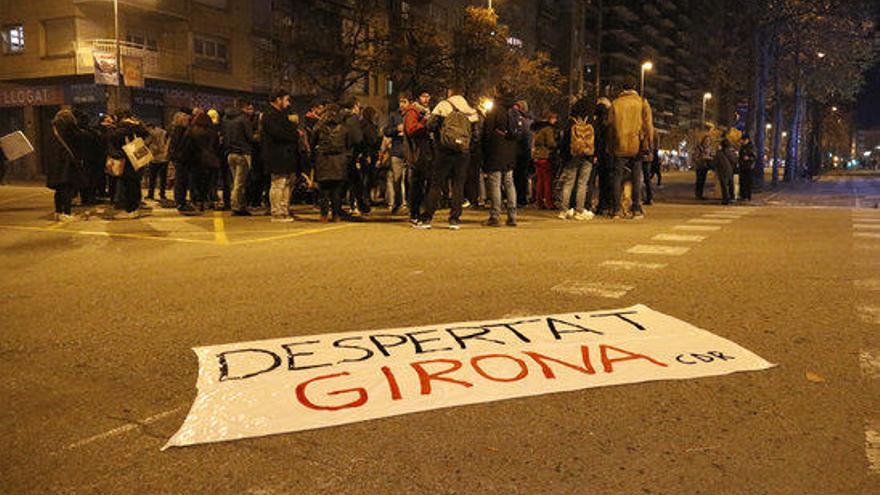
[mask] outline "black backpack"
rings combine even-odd
[[[527,135],[527,126],[525,116],[518,108],[511,107],[508,112],[508,139],[520,141],[526,139]]]
[[[347,130],[344,123],[337,123],[333,124],[328,124],[321,132],[318,144],[318,153],[326,155],[332,155],[341,154],[346,152],[346,136]]]

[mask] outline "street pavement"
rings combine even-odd
[[[673,173],[644,220],[564,222],[541,210],[523,210],[519,228],[483,228],[484,212],[468,211],[462,231],[447,231],[442,216],[432,231],[413,231],[404,220],[381,213],[360,224],[320,224],[314,211],[300,207],[300,222],[272,225],[266,217],[234,218],[222,213],[187,219],[159,209],[137,221],[89,220],[67,225],[51,222],[51,192],[36,187],[0,186],[0,399],[0,493],[423,494],[519,493],[608,494],[880,494],[880,250],[880,178],[841,176],[760,194],[752,205],[727,207],[690,199],[692,175]],[[770,370],[696,379],[598,388],[430,411],[311,431],[159,451],[182,422],[193,400],[198,368],[191,347],[271,338],[617,308],[641,303],[738,343],[778,366]]]

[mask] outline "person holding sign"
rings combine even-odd
[[[120,211],[113,217],[117,219],[137,219],[141,201],[141,175],[134,167],[129,156],[122,148],[128,143],[139,137],[143,139],[149,137],[149,133],[142,123],[128,110],[122,110],[117,113],[117,122],[113,129],[107,133],[108,143],[108,154],[115,159],[120,159],[124,161],[124,167],[118,180],[116,194],[114,200],[115,207]]]

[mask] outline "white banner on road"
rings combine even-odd
[[[642,305],[624,309],[425,326],[409,328],[316,335],[195,348],[199,360],[198,395],[184,423],[164,448],[230,440],[326,427],[427,410],[587,388],[659,380],[686,379],[771,368],[773,364],[734,343]]]

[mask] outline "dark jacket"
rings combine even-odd
[[[344,124],[347,126],[350,140],[349,148],[353,153],[353,158],[357,158],[357,156],[365,150],[366,142],[360,117],[354,114],[349,110],[343,110],[341,113],[341,118]]]
[[[106,143],[101,134],[97,129],[84,125],[79,125],[79,143],[75,145],[77,149],[81,150],[85,168],[85,182],[84,187],[97,188],[103,187],[105,182],[105,167],[107,152]]]
[[[219,136],[216,130],[212,127],[207,127],[196,125],[191,125],[186,134],[183,154],[188,165],[192,167],[199,167],[213,169],[220,168],[221,163],[217,151]]]
[[[108,154],[116,158],[121,158],[125,160],[124,176],[133,176],[137,174],[126,154],[122,149],[126,142],[139,137],[145,139],[149,137],[149,132],[141,122],[133,118],[129,118],[118,122],[115,127],[108,129],[106,134]]]
[[[384,136],[391,139],[391,148],[390,150],[391,156],[398,158],[404,158],[404,137],[403,132],[399,131],[398,127],[403,124],[403,115],[398,111],[392,111],[389,116],[388,122],[383,132]]]
[[[315,175],[314,179],[318,182],[333,181],[343,181],[347,179],[351,150],[351,134],[350,129],[342,120],[342,116],[338,114],[332,114],[328,112],[315,128],[312,134],[311,147],[314,153],[315,161]],[[344,151],[340,152],[337,150],[329,151],[322,146],[328,139],[332,131],[342,124],[345,134]]]
[[[82,141],[81,131],[74,121],[62,121],[57,118],[52,122],[58,133],[58,137],[53,133],[47,152],[46,183],[49,188],[56,189],[62,186],[81,187],[85,185],[83,163],[84,152],[76,146]],[[70,149],[69,152],[62,143],[62,139]]]
[[[738,161],[738,170],[739,174],[752,172],[757,158],[754,146],[750,143],[745,143],[740,146]]]
[[[184,146],[187,127],[182,125],[177,125],[172,128],[171,132],[169,148],[169,159],[174,162],[176,166],[183,164],[185,160],[184,153]]]
[[[532,131],[534,135],[533,156],[533,160],[550,160],[555,153],[558,145],[556,138],[556,127],[546,121],[537,121],[532,126]]]
[[[266,172],[272,174],[285,175],[299,172],[301,161],[299,150],[299,140],[298,127],[288,119],[286,114],[270,106],[263,117],[261,133],[262,147],[262,158]]]
[[[230,153],[250,155],[253,151],[254,137],[253,126],[249,117],[237,108],[228,110],[222,124],[222,133],[224,140],[224,148],[226,153]]]
[[[729,178],[733,176],[737,161],[736,155],[732,148],[728,145],[722,145],[722,147],[717,154],[715,160],[715,172],[721,176],[727,177]]]
[[[516,164],[519,142],[509,133],[509,113],[514,104],[513,98],[499,97],[492,110],[488,114],[484,123],[483,137],[484,149],[484,171],[489,172],[513,170]]]

